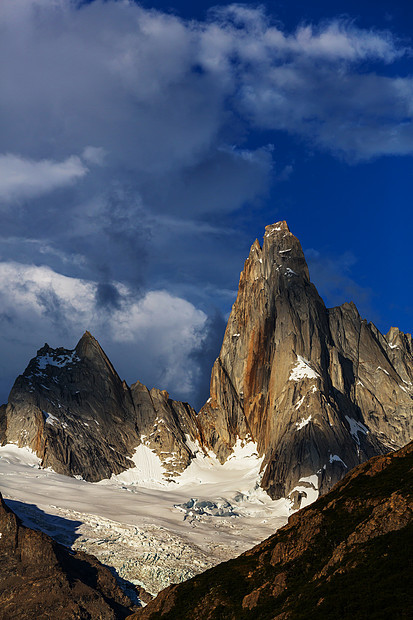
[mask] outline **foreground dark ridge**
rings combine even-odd
[[[82,620],[99,618],[103,620],[123,619],[135,608],[129,598],[124,594],[111,572],[94,557],[80,551],[73,551],[56,542],[44,533],[23,526],[19,518],[8,508],[0,493],[0,616],[2,620],[12,620],[19,619],[36,620],[49,618],[74,619]],[[146,601],[150,598],[143,589],[137,589],[137,593]]]
[[[354,304],[346,303],[337,308],[327,309],[311,281],[301,245],[284,221],[266,227],[263,245],[255,240],[241,274],[237,299],[232,309],[221,350],[212,370],[210,398],[198,414],[187,404],[170,399],[167,392],[155,389],[149,390],[138,381],[129,387],[118,375],[97,341],[87,331],[73,350],[42,347],[13,386],[7,406],[0,407],[0,444],[10,442],[29,447],[41,458],[43,466],[67,475],[75,475],[94,482],[135,466],[131,459],[138,446],[142,456],[148,448],[158,455],[169,479],[179,475],[191,462],[198,442],[199,449],[214,452],[223,463],[239,441],[252,441],[263,460],[261,485],[272,498],[289,497],[297,509],[302,501],[326,492],[352,468],[373,456],[400,448],[413,438],[413,342],[411,336],[393,328],[384,337],[373,324],[361,318]]]
[[[182,584],[169,586],[143,609],[130,616],[130,620],[270,620],[404,619],[410,618],[413,607],[413,562],[411,553],[413,540],[413,443],[389,455],[375,457],[354,469],[327,494],[308,507],[290,517],[288,524],[267,540],[235,559],[217,566]]]

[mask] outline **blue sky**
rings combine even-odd
[[[386,332],[392,324],[411,333],[413,321],[413,286],[411,252],[413,165],[413,9],[410,2],[311,2],[298,1],[237,4],[45,0],[3,0],[0,6],[0,371],[0,394],[4,402],[13,381],[43,342],[72,348],[86,328],[96,335],[123,377],[170,390],[171,395],[200,405],[206,394],[211,364],[218,352],[225,321],[235,297],[240,272],[253,240],[262,239],[264,226],[284,218],[300,240],[308,258],[311,276],[328,306],[354,300],[362,315]]]

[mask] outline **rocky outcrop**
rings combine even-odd
[[[266,227],[263,245],[255,240],[240,277],[238,296],[231,313],[220,354],[212,369],[210,398],[198,415],[204,445],[224,461],[231,452],[238,437],[256,441],[260,455],[264,455],[262,485],[274,499],[290,495],[299,506],[300,497],[312,490],[326,492],[349,470],[370,457],[405,445],[413,436],[413,353],[411,337],[393,329],[384,337],[371,322],[363,321],[352,303],[328,310],[310,280],[308,269],[300,243],[289,230],[285,221]]]
[[[195,410],[186,403],[170,400],[168,392],[154,388],[149,391],[141,382],[137,382],[131,386],[131,393],[134,406],[137,426],[140,430],[140,440],[160,457],[164,468],[170,476],[180,473],[188,466],[194,455],[192,449],[194,440],[200,439]]]
[[[0,493],[0,615],[3,620],[21,619],[38,620],[42,618],[83,619],[98,618],[110,620],[125,618],[134,608],[130,599],[122,591],[112,573],[92,556],[82,552],[71,550],[57,543],[44,533],[23,526],[20,520],[5,504]],[[148,599],[142,590],[142,597]]]
[[[195,413],[187,404],[172,401],[166,392],[154,389],[150,391],[138,382],[130,387],[121,380],[99,344],[90,333],[86,331],[74,350],[59,348],[54,350],[46,344],[30,362],[23,374],[18,377],[10,393],[8,404],[0,412],[0,438],[2,443],[14,443],[21,447],[28,446],[41,458],[43,467],[50,467],[58,473],[81,477],[92,482],[111,477],[135,465],[131,460],[135,449],[142,442],[157,453],[165,463],[165,470],[173,474],[182,470],[188,465],[192,454],[186,443],[185,434],[196,435]],[[172,450],[175,456],[173,462],[169,458]]]
[[[311,505],[290,517],[288,524],[267,540],[235,559],[217,566],[182,584],[169,586],[143,609],[130,616],[131,620],[165,619],[216,620],[284,620],[376,618],[408,618],[413,607],[411,557],[411,546],[413,542],[413,442],[402,449],[389,455],[375,457],[354,469],[328,493]]]

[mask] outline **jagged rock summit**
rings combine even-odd
[[[384,337],[373,324],[361,318],[353,302],[328,310],[311,281],[301,245],[284,221],[266,227],[263,244],[254,241],[240,278],[238,295],[229,319],[221,351],[212,369],[210,398],[198,414],[187,404],[171,400],[166,391],[149,390],[138,381],[130,387],[120,379],[98,342],[87,331],[74,350],[42,348],[13,386],[8,404],[0,410],[0,441],[31,447],[42,460],[42,465],[63,474],[78,475],[90,481],[108,478],[138,464],[137,455],[158,459],[166,478],[177,477],[192,461],[196,453],[215,454],[222,464],[243,443],[254,442],[262,463],[260,483],[272,498],[290,497],[297,508],[304,497],[307,502],[328,490],[352,468],[372,456],[400,448],[413,438],[413,344],[411,336],[393,328]]]
[[[293,491],[299,496],[312,490],[325,492],[351,468],[371,457],[404,446],[413,436],[413,345],[411,336],[392,328],[387,336],[383,336],[372,323],[362,320],[354,304],[350,303],[328,310],[311,281],[300,242],[290,231],[286,221],[266,227],[263,245],[255,240],[240,277],[238,295],[230,316],[220,354],[212,369],[210,398],[198,416],[205,446],[213,451],[223,460],[228,457],[237,439],[250,437],[257,442],[259,455],[264,455],[262,485],[273,498],[285,497]]]

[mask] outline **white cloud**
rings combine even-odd
[[[407,51],[389,33],[358,28],[351,22],[335,19],[316,25],[301,25],[291,34],[271,22],[263,9],[234,4],[212,12],[207,22],[185,21],[176,16],[145,9],[132,2],[93,2],[80,7],[68,0],[26,0],[23,4],[5,0],[0,4],[0,18],[3,28],[0,44],[1,103],[4,129],[2,139],[8,150],[38,159],[38,154],[57,160],[71,153],[81,153],[87,145],[99,144],[108,171],[129,170],[136,185],[146,184],[147,200],[165,177],[181,181],[221,156],[222,145],[240,142],[249,122],[260,128],[289,131],[313,140],[322,148],[366,158],[382,154],[411,153],[411,123],[405,121],[411,110],[412,79],[408,77],[388,78],[379,76],[380,63],[389,64]],[[262,191],[263,170],[250,160],[250,175],[256,175],[256,192]],[[359,79],[357,63],[376,62],[375,72],[368,73],[364,67]],[[197,209],[192,194],[184,199],[185,208]],[[230,202],[238,209],[244,201],[238,196]],[[230,182],[229,191],[237,192]],[[202,184],[197,195],[202,198]]]
[[[50,192],[58,188],[67,186],[86,175],[88,171],[78,156],[72,156],[61,162],[46,160],[35,161],[12,154],[0,155],[0,201],[10,202],[37,197]]]
[[[159,386],[164,386],[176,393],[192,395],[199,378],[199,370],[190,357],[192,353],[200,349],[205,335],[203,331],[207,317],[202,311],[198,310],[190,303],[165,291],[149,291],[141,300],[127,305],[119,311],[115,311],[111,320],[112,337],[114,341],[124,343],[133,340],[142,357],[146,358],[145,364],[154,365],[152,372],[160,382]],[[138,360],[141,365],[143,360]]]
[[[25,265],[13,262],[2,262],[0,266],[0,349],[13,350],[12,342],[27,355],[28,349],[32,354],[46,340],[53,346],[65,346],[72,349],[86,328],[97,337],[110,356],[112,350],[121,363],[115,363],[119,372],[131,382],[138,379],[151,387],[155,385],[183,398],[193,396],[199,380],[199,368],[190,356],[202,347],[207,316],[187,301],[164,291],[150,291],[140,298],[134,297],[129,288],[118,283],[112,283],[120,302],[108,310],[97,303],[97,283],[62,275],[44,266]],[[30,360],[21,353],[19,357],[20,368],[14,370],[16,377]],[[4,366],[3,370],[7,376],[11,368]],[[123,355],[117,355],[120,346]],[[3,364],[10,365],[6,359]]]
[[[366,59],[375,59],[390,63],[404,54],[404,49],[399,49],[390,35],[385,32],[376,32],[357,28],[350,22],[341,20],[335,20],[321,28],[315,29],[310,25],[298,28],[294,38],[291,42],[290,49],[314,57],[354,61]]]
[[[107,154],[105,150],[101,147],[87,146],[84,150],[82,154],[83,159],[87,162],[92,164],[99,165],[103,165]]]

